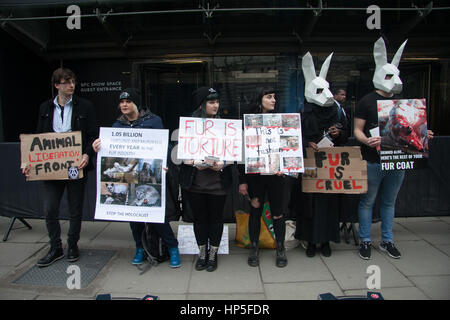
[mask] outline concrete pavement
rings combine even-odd
[[[51,299],[94,299],[98,294],[111,293],[113,297],[132,297],[141,298],[147,294],[156,295],[162,300],[213,300],[217,299],[232,300],[278,300],[317,299],[318,294],[330,292],[337,296],[348,295],[363,295],[368,291],[366,282],[371,273],[367,273],[367,268],[373,264],[379,267],[381,278],[381,289],[377,290],[388,300],[441,299],[450,299],[450,217],[423,217],[419,218],[396,218],[394,225],[395,242],[403,256],[397,260],[388,257],[378,249],[380,234],[380,223],[374,224],[372,232],[374,246],[372,260],[364,261],[358,257],[357,248],[351,239],[350,243],[331,244],[333,252],[332,257],[324,258],[319,253],[313,258],[306,257],[305,251],[298,242],[289,243],[292,248],[287,251],[289,265],[282,269],[275,267],[275,250],[261,249],[259,268],[253,268],[247,265],[248,250],[237,246],[235,240],[235,224],[228,224],[230,254],[219,256],[218,269],[212,273],[194,270],[195,255],[181,255],[182,268],[170,269],[167,261],[142,274],[131,262],[134,252],[134,244],[128,223],[96,221],[83,222],[81,238],[79,245],[82,254],[90,249],[113,250],[114,254],[92,282],[85,288],[71,290],[63,287],[27,285],[12,283],[29,270],[48,250],[46,229],[44,220],[26,220],[33,226],[32,230],[25,229],[19,220],[15,222],[14,229],[6,242],[0,242],[0,299],[46,300]],[[5,235],[9,222],[9,218],[0,217],[0,236]],[[63,240],[67,235],[68,221],[62,221]],[[181,222],[171,222],[175,235]]]

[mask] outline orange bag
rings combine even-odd
[[[266,202],[263,207],[261,214],[261,226],[259,240],[259,248],[269,248],[273,249],[276,248],[275,240],[275,236],[273,228],[273,221],[271,215],[270,207],[268,202]],[[236,225],[236,240],[239,247],[249,248],[251,245],[248,230],[248,223],[250,214],[242,211],[235,211]]]

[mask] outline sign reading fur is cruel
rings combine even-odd
[[[77,170],[82,158],[82,142],[80,130],[75,132],[61,133],[25,134],[20,134],[21,146],[21,168],[29,167],[30,171],[30,175],[27,180],[29,181],[38,180],[56,180],[77,179],[83,177],[83,170]]]
[[[305,171],[302,177],[302,191],[308,193],[332,193],[359,194],[367,192],[367,166],[366,161],[362,160],[360,147],[334,147],[332,148],[322,148],[315,152],[312,148],[306,148],[307,158],[304,159],[305,163]]]

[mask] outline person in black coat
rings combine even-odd
[[[133,88],[125,88],[119,96],[119,107],[121,114],[119,118],[113,123],[112,127],[117,128],[157,129],[163,129],[163,124],[161,118],[153,113],[145,107],[141,107],[141,95],[140,90]],[[149,227],[160,236],[166,246],[167,246],[170,258],[170,268],[176,268],[181,267],[181,263],[178,246],[178,242],[166,217],[165,223],[148,223]],[[146,223],[142,222],[130,222],[130,226],[136,246],[136,253],[132,260],[132,265],[139,265],[144,263],[146,256],[142,239],[142,235],[144,231]],[[100,138],[94,141],[92,145],[94,151],[98,152],[101,146]]]
[[[91,145],[97,136],[98,132],[94,105],[87,100],[74,95],[76,76],[70,69],[58,68],[53,72],[51,83],[58,93],[56,97],[41,104],[39,111],[39,115],[36,133],[81,131],[82,139],[82,158],[78,170],[85,169],[89,170],[93,168],[91,161],[93,153]],[[60,236],[61,232],[59,220],[59,206],[64,190],[67,190],[69,206],[70,220],[67,243],[68,247],[67,258],[69,262],[77,261],[79,257],[79,250],[77,244],[80,236],[84,193],[86,181],[86,174],[82,179],[70,180],[59,180],[43,181],[42,187],[43,211],[46,217],[46,224],[50,241],[50,250],[46,256],[37,262],[37,266],[45,267],[64,257]],[[27,177],[29,173],[26,167],[23,172]]]
[[[284,245],[286,229],[285,218],[288,212],[288,206],[290,194],[289,189],[290,188],[286,177],[281,171],[274,175],[252,174],[245,174],[243,165],[240,166],[239,191],[241,194],[250,198],[251,209],[248,227],[251,246],[247,262],[250,266],[255,267],[259,265],[259,239],[261,224],[261,216],[264,203],[267,195],[270,205],[273,221],[276,244],[276,267],[284,267],[288,264]],[[254,103],[248,113],[274,113],[276,109],[275,106],[276,101],[275,96],[275,90],[270,87],[264,87],[256,89],[256,98]]]
[[[223,231],[223,210],[227,196],[227,192],[232,183],[231,165],[221,160],[213,162],[212,166],[207,166],[203,160],[184,160],[181,165],[180,178],[180,185],[187,197],[188,202],[193,212],[193,224],[196,241],[199,248],[199,254],[196,261],[195,269],[199,271],[205,269],[209,272],[216,270],[218,265],[217,256]],[[193,117],[206,118],[219,118],[219,94],[212,88],[202,87],[194,92],[194,104],[197,108],[192,115]]]

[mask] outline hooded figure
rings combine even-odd
[[[375,72],[373,78],[373,83],[375,88],[383,91],[389,93],[397,94],[401,93],[402,89],[402,82],[399,76],[400,72],[398,69],[399,62],[400,62],[402,53],[406,44],[408,40],[404,41],[397,51],[392,60],[392,64],[387,62],[387,52],[384,40],[381,36],[375,43],[373,51],[376,67]]]
[[[194,91],[193,94],[193,104],[196,109],[195,110],[192,116],[206,118],[206,113],[205,109],[206,105],[206,101],[219,99],[219,95],[217,91],[215,89],[208,87],[200,87],[200,88]],[[217,117],[218,119],[219,115],[217,112],[216,119]]]
[[[328,107],[334,104],[333,96],[329,88],[329,83],[325,80],[333,53],[328,56],[322,66],[318,77],[317,78],[314,63],[311,55],[308,51],[302,59],[302,68],[305,80],[305,97],[307,102],[315,104],[324,107]]]

